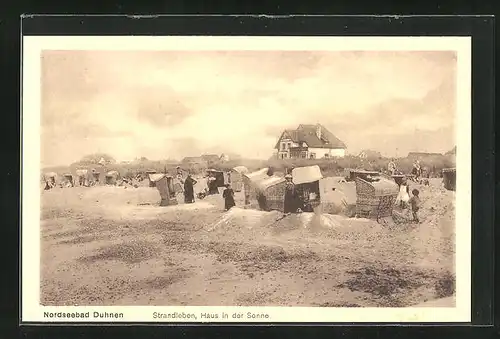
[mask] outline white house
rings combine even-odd
[[[275,147],[278,159],[286,159],[290,158],[295,159],[299,158],[312,159],[339,157],[345,157],[347,146],[323,126],[321,124],[311,125],[300,124],[296,130],[287,130],[283,131]]]

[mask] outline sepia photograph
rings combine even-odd
[[[302,312],[351,312],[371,308],[371,313],[416,308],[431,320],[433,312],[456,309],[462,297],[462,315],[470,316],[470,79],[470,40],[458,38],[432,38],[416,41],[343,38],[341,42],[315,43],[293,42],[293,38],[269,38],[259,45],[259,38],[192,38],[184,45],[166,41],[163,48],[134,47],[117,41],[115,48],[102,37],[102,44],[38,44],[39,55],[23,53],[34,62],[37,76],[30,74],[30,85],[37,93],[23,108],[24,131],[24,200],[30,207],[29,225],[23,221],[23,266],[31,265],[23,279],[23,298],[38,308],[32,317],[115,321],[126,316],[119,310],[139,306],[161,307],[145,316],[157,321],[282,321],[279,310]],[[196,311],[196,307],[218,307],[216,311]],[[61,307],[77,314],[57,315]],[[186,313],[177,320],[174,312]],[[195,40],[204,41],[197,49]]]

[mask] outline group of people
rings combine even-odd
[[[410,208],[412,215],[412,221],[418,223],[420,222],[418,216],[418,212],[420,208],[421,202],[419,197],[419,193],[420,193],[418,189],[413,189],[410,197],[410,191],[407,179],[403,178],[400,186],[400,190],[397,198],[396,203],[400,208],[404,210]],[[414,160],[413,167],[411,173],[416,180],[420,178],[422,174],[422,169],[419,160]],[[388,172],[392,175],[400,174],[396,165],[395,159],[391,159],[388,165]]]
[[[195,196],[194,187],[198,182],[192,176],[189,172],[184,180],[184,177],[182,171],[178,166],[176,178],[182,184],[183,188],[184,202],[187,203],[195,203]],[[225,184],[225,188],[222,194],[225,202],[225,209],[226,211],[230,209],[235,206],[234,193],[233,189],[231,187],[230,183]],[[215,176],[210,172],[206,178],[204,178],[206,181],[206,187],[203,188],[206,190],[208,189],[208,194],[219,194],[218,187]]]
[[[423,170],[420,164],[420,160],[415,160],[412,167],[411,174],[417,179],[421,177],[422,175]],[[400,174],[400,172],[397,167],[395,159],[391,159],[388,164],[388,170],[389,174],[393,175]]]
[[[410,209],[412,213],[412,222],[419,223],[420,221],[418,217],[418,212],[420,208],[421,202],[419,197],[419,193],[420,193],[418,189],[412,189],[410,197],[410,191],[408,183],[406,178],[404,178],[400,186],[400,190],[396,202],[402,210]]]
[[[421,203],[419,196],[420,193],[418,189],[413,189],[410,196],[410,190],[406,177],[402,181],[396,203],[401,209],[405,210],[410,209],[413,218],[412,222],[420,223],[418,215]],[[293,213],[301,212],[304,207],[304,202],[292,180],[292,175],[288,174],[285,177],[284,214],[287,215]],[[189,172],[184,180],[183,178],[182,169],[177,168],[177,178],[183,185],[184,203],[194,203],[195,199],[194,186],[198,183]],[[235,195],[230,183],[227,183],[222,194],[224,201],[224,209],[227,211],[236,206],[234,197]],[[215,183],[216,179],[210,172],[206,178],[207,187],[209,194],[218,194],[218,188]],[[395,166],[389,169],[396,170]]]

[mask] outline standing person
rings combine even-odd
[[[420,178],[421,172],[421,168],[419,160],[416,160],[413,165],[412,173],[415,177],[416,181],[417,180]]]
[[[178,165],[176,168],[176,177],[179,181],[182,185],[183,183],[183,174],[182,170]]]
[[[396,171],[396,165],[394,159],[390,159],[392,160],[388,163],[388,170],[391,175],[394,175]]]
[[[207,180],[208,182],[209,193],[210,195],[215,194],[219,194],[215,176],[212,172],[210,172]]]
[[[184,189],[183,188],[184,182],[182,169],[178,166],[176,168],[176,180],[175,189],[176,193],[184,193]]]
[[[233,188],[232,190],[231,184],[226,184],[225,187],[226,187],[224,191],[223,192],[223,197],[225,201],[225,210],[227,211],[233,207],[235,206],[234,193]]]
[[[413,222],[418,223],[420,222],[418,217],[417,212],[419,211],[421,202],[419,196],[419,192],[417,189],[413,189],[412,192],[412,196],[409,201],[410,204],[413,217]]]
[[[409,194],[409,187],[406,178],[403,178],[400,188],[398,196],[395,203],[399,203],[401,208],[404,209],[406,208],[408,203],[410,199]]]
[[[284,214],[296,213],[297,211],[297,195],[294,183],[292,181],[292,177],[289,173],[285,177],[286,181],[285,185],[284,206]]]
[[[184,182],[184,199],[185,203],[194,203],[194,185],[196,184],[196,180],[192,178],[191,174],[188,174],[186,179]]]

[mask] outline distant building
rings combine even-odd
[[[223,162],[239,160],[241,160],[242,157],[240,155],[231,153],[222,153],[220,157],[219,158],[220,161]]]
[[[220,159],[218,155],[214,154],[204,154],[206,155],[202,155],[201,158],[208,166],[212,166],[218,163]]]
[[[186,157],[181,161],[182,165],[193,166],[206,166],[207,164],[207,162],[201,157]]]
[[[300,124],[296,130],[284,130],[281,135],[275,147],[278,159],[285,159],[289,158],[296,159],[300,158],[309,159],[340,157],[344,157],[346,152],[346,146],[344,142],[339,139],[324,127],[320,124],[312,125]]]
[[[382,157],[381,153],[376,151],[370,150],[364,150],[360,152],[358,156],[361,158],[366,159],[378,159],[382,158]]]

